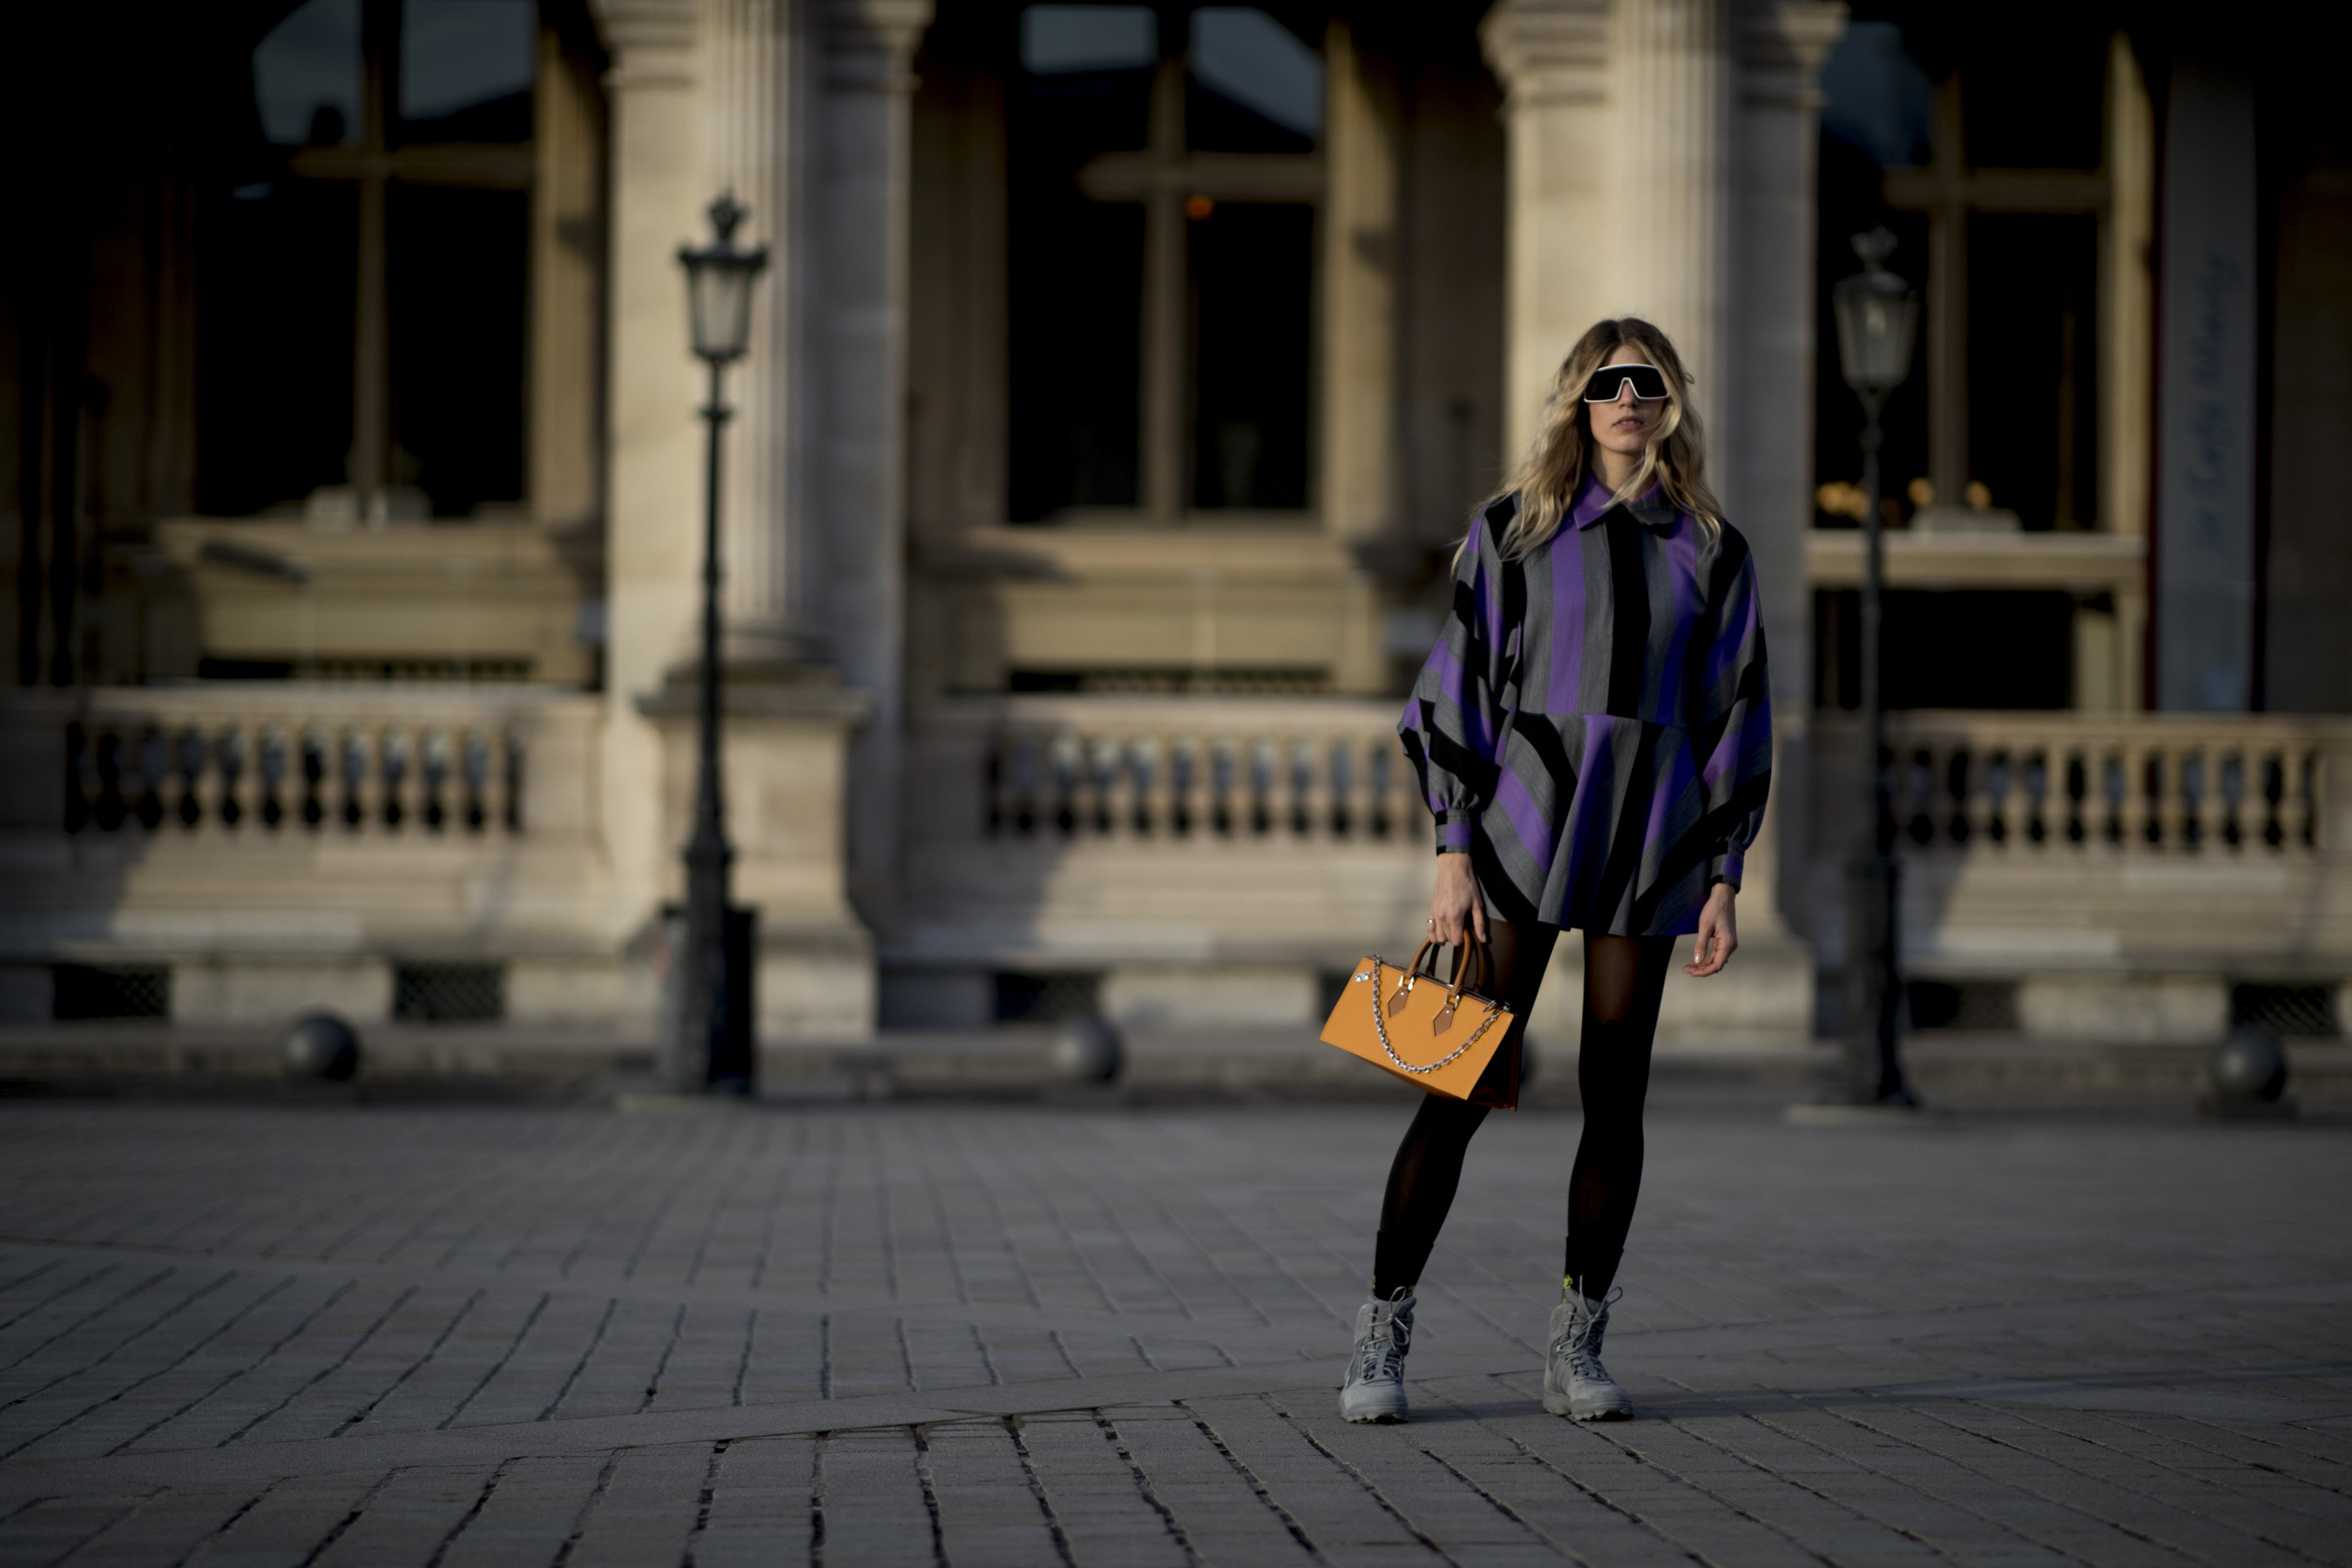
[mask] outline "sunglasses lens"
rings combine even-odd
[[[1609,366],[1596,374],[1588,385],[1584,400],[1596,403],[1614,402],[1620,397],[1622,387],[1630,380],[1637,399],[1652,401],[1665,398],[1666,389],[1664,374],[1654,367],[1646,365]]]

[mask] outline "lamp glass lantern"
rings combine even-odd
[[[708,211],[718,237],[712,245],[699,249],[681,248],[678,258],[688,273],[690,335],[694,354],[715,366],[741,357],[748,350],[754,281],[767,265],[767,247],[742,249],[734,245],[734,233],[749,212],[728,195],[714,202]]]
[[[1832,297],[1843,379],[1855,393],[1881,399],[1908,378],[1919,309],[1916,292],[1884,264],[1895,243],[1895,237],[1883,227],[1854,237],[1853,244],[1865,269],[1835,284]]]

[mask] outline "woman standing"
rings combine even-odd
[[[1414,1288],[1455,1193],[1467,1143],[1492,1107],[1516,1107],[1525,1022],[1562,929],[1586,933],[1579,1080],[1584,1123],[1570,1181],[1562,1299],[1550,1321],[1543,1398],[1548,1412],[1581,1420],[1630,1417],[1633,1403],[1600,1362],[1612,1282],[1632,1221],[1643,1163],[1642,1115],[1658,1009],[1676,937],[1696,933],[1691,976],[1718,973],[1737,947],[1734,897],[1767,800],[1771,746],[1764,639],[1750,552],[1705,485],[1702,437],[1678,354],[1657,327],[1627,318],[1598,322],[1577,342],[1557,377],[1534,447],[1506,492],[1483,508],[1456,556],[1452,617],[1415,683],[1400,731],[1436,821],[1437,876],[1427,929],[1441,942],[1489,943],[1496,991],[1517,1019],[1467,1101],[1426,1096],[1398,1149],[1385,1192],[1369,1300],[1362,1306],[1340,1413],[1350,1421],[1399,1421],[1408,1408],[1401,1373],[1412,1331]]]

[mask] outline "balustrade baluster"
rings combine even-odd
[[[2220,755],[2215,791],[2220,815],[2220,843],[2232,852],[2242,851],[2246,842],[2244,812],[2246,798],[2246,753],[2241,749],[2233,749]]]
[[[1310,738],[1300,736],[1293,738],[1286,746],[1286,771],[1290,779],[1289,824],[1294,837],[1317,841],[1328,837],[1329,800],[1324,768],[1318,765],[1317,748]]]
[[[1964,847],[1969,844],[1983,817],[1972,808],[1983,787],[1985,763],[1971,742],[1955,742],[1946,754],[1943,779],[1950,810],[1947,834],[1953,847]]]
[[[254,765],[258,793],[258,819],[264,827],[274,832],[283,826],[288,815],[285,798],[289,783],[289,738],[282,725],[271,723],[257,730]]]
[[[201,731],[191,724],[181,729],[173,742],[173,764],[179,780],[175,815],[184,829],[194,831],[211,815],[208,750]]]
[[[1231,836],[1245,814],[1241,796],[1244,787],[1240,776],[1243,761],[1234,740],[1221,736],[1210,742],[1206,759],[1211,795],[1208,820],[1209,827],[1220,836]]]
[[[1170,773],[1159,738],[1138,736],[1129,742],[1127,764],[1134,783],[1131,829],[1139,837],[1168,833],[1171,814],[1170,799]]]
[[[2106,837],[2110,845],[2119,849],[2136,847],[2144,842],[2142,832],[2145,816],[2140,752],[2135,747],[2120,743],[2103,763],[2103,786],[2107,806]]]
[[[1324,824],[1328,836],[1333,841],[1360,840],[1364,837],[1362,807],[1360,796],[1360,767],[1350,744],[1344,737],[1327,742],[1320,750],[1329,808]]]
[[[253,819],[256,807],[250,743],[245,728],[236,724],[225,725],[214,742],[213,753],[218,776],[218,819],[226,829],[236,831]]]
[[[1977,789],[1974,804],[1986,836],[1997,848],[2014,847],[2021,842],[2011,805],[2021,792],[2011,750],[1987,750],[1973,774]]]
[[[314,833],[320,830],[329,814],[326,796],[331,769],[328,737],[317,723],[305,724],[299,736],[299,773],[301,781],[299,819],[307,830]]]
[[[467,833],[479,836],[490,819],[487,799],[490,770],[490,742],[483,730],[469,727],[462,732],[458,744],[458,766],[462,800],[458,818]]]
[[[2205,750],[2200,836],[2203,846],[2210,850],[2223,851],[2236,847],[2230,836],[2235,811],[2226,795],[2226,778],[2232,754],[2217,742]]]
[[[2305,851],[2317,848],[2321,793],[2321,762],[2316,751],[2305,751],[2294,759],[2295,787],[2293,794],[2293,821],[2289,839],[2291,845]]]
[[[1209,771],[1205,746],[1196,736],[1171,737],[1167,751],[1171,776],[1169,831],[1179,837],[1206,833],[1210,805],[1207,774]]]
[[[1082,748],[1077,736],[1066,731],[1055,734],[1050,745],[1050,775],[1053,781],[1054,825],[1064,837],[1074,837],[1078,830],[1083,798],[1087,793]]]
[[[2261,767],[2263,808],[2260,835],[2263,844],[2273,850],[2282,847],[2285,842],[2284,808],[2288,759],[2285,752],[2266,750],[2263,757]]]
[[[509,726],[501,731],[499,747],[503,777],[499,798],[499,823],[507,833],[519,836],[524,831],[529,751],[523,732]]]
[[[1108,838],[1116,835],[1122,824],[1126,796],[1122,787],[1121,746],[1116,738],[1097,736],[1085,743],[1086,763],[1090,777],[1091,814],[1087,820],[1090,828],[1097,837]]]
[[[2009,752],[2009,788],[2000,805],[2008,845],[2018,849],[2039,847],[2047,842],[2046,816],[2050,767],[2045,751],[2019,749]]]
[[[163,793],[167,774],[168,746],[162,730],[151,721],[142,725],[135,748],[138,786],[131,816],[151,833],[160,826],[165,815]]]
[[[2196,755],[2195,788],[2191,799],[2197,846],[2201,851],[2217,852],[2226,848],[2225,831],[2227,812],[2221,785],[2223,759],[2218,744],[2201,746]]]
[[[353,725],[341,731],[338,747],[338,763],[341,797],[340,818],[346,833],[360,833],[379,819],[380,805],[375,781],[373,738],[364,730]]]
[[[403,831],[414,816],[412,788],[415,769],[411,737],[404,729],[387,729],[380,737],[378,751],[379,770],[383,805],[381,819],[387,830]]]
[[[450,746],[446,731],[438,726],[420,731],[418,745],[419,821],[426,831],[438,836],[446,829],[449,815],[446,797],[451,773]]]

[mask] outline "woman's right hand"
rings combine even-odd
[[[1437,857],[1438,868],[1427,931],[1433,939],[1448,945],[1460,946],[1465,927],[1482,946],[1488,936],[1486,918],[1467,852],[1444,852]]]

